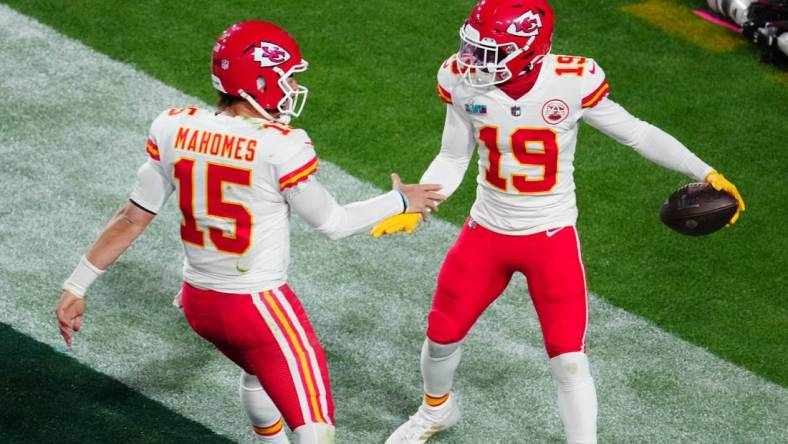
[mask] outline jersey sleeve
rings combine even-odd
[[[581,105],[583,109],[593,108],[609,95],[609,86],[604,72],[594,59],[588,59],[586,73],[583,77],[581,96],[582,100]]]
[[[620,143],[630,146],[642,156],[661,166],[683,174],[695,180],[701,181],[714,169],[704,162],[679,141],[669,134],[658,128],[633,116],[622,107],[611,100],[606,100],[584,113],[583,119],[587,123]]]
[[[148,157],[145,163],[138,169],[136,183],[129,199],[136,205],[151,213],[156,214],[160,211],[174,189],[174,185],[168,175],[164,172],[161,161],[158,141],[162,139],[166,126],[166,120],[167,113],[165,112],[155,119],[151,127],[146,144],[145,150]]]
[[[294,130],[293,133],[287,136],[281,142],[287,145],[284,150],[286,153],[281,157],[280,161],[275,163],[275,169],[279,186],[281,192],[284,192],[307,180],[317,172],[319,162],[315,151],[311,141],[305,131],[301,130]]]
[[[460,185],[470,162],[476,142],[471,124],[464,117],[455,107],[448,106],[442,138],[442,142],[440,151],[421,178],[419,183],[438,184],[443,186],[439,192],[448,198]]]
[[[441,150],[420,179],[420,183],[436,183],[442,185],[440,193],[448,197],[454,192],[461,183],[470,161],[475,143],[472,125],[454,103],[452,95],[455,89],[462,81],[455,55],[452,55],[442,64],[437,76],[438,83],[437,90],[439,98],[448,105],[442,139]]]
[[[441,66],[437,75],[437,84],[436,91],[440,100],[449,105],[453,105],[452,92],[455,86],[461,81],[459,68],[456,60],[456,56],[452,55]]]
[[[386,218],[405,211],[403,207],[404,200],[399,191],[394,190],[364,201],[355,202],[342,206],[337,203],[332,195],[321,185],[317,179],[312,179],[304,186],[295,188],[287,194],[287,199],[295,213],[302,217],[310,226],[333,240],[343,238],[358,233],[367,231],[375,225]]]

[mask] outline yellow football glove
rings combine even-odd
[[[416,228],[422,218],[421,213],[402,213],[390,217],[382,221],[372,228],[370,234],[376,238],[386,235],[393,234],[402,231],[408,234],[412,233]]]
[[[716,190],[721,191],[725,191],[736,199],[738,203],[738,207],[736,212],[731,219],[727,226],[735,224],[739,218],[741,212],[745,211],[746,207],[744,202],[736,187],[721,174],[715,171],[712,171],[706,176],[705,181],[711,185]]]

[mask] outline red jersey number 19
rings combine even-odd
[[[541,166],[543,172],[541,177],[533,177],[523,174],[514,174],[510,176],[512,185],[521,194],[545,193],[551,191],[557,181],[559,147],[556,132],[546,128],[519,128],[511,134],[510,143],[513,156],[518,163],[525,166]],[[493,126],[486,126],[480,129],[479,138],[488,150],[489,165],[485,173],[486,181],[496,188],[507,192],[509,178],[501,177],[501,151],[498,144],[498,128]],[[540,149],[528,148],[538,144]]]

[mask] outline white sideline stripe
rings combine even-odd
[[[284,355],[288,364],[289,372],[293,380],[292,382],[296,390],[302,415],[305,421],[309,422],[312,416],[305,390],[305,385],[300,375],[300,366],[299,361],[291,349],[285,333],[280,328],[262,300],[260,294],[256,294],[252,296],[253,302],[273,334],[278,344],[280,349]]]
[[[32,20],[0,4],[0,95],[4,100],[0,110],[0,179],[4,190],[0,198],[0,321],[42,342],[64,351],[52,314],[59,287],[111,213],[128,197],[138,165],[146,159],[145,144],[149,123],[163,108],[201,103]],[[416,408],[421,398],[418,356],[436,273],[458,230],[455,226],[437,220],[412,235],[373,240],[365,236],[334,242],[320,238],[294,220],[291,281],[328,353],[337,412],[338,442],[359,443],[383,442],[388,434]],[[599,398],[600,443],[787,443],[788,391],[663,331],[649,323],[590,295],[590,360]],[[175,204],[169,203],[134,247],[90,289],[85,320],[69,355],[92,368],[117,379],[145,395],[237,442],[251,442],[252,435],[238,402],[238,369],[191,331],[182,316],[168,304],[179,287],[182,255],[178,237],[179,216]],[[463,362],[457,377],[457,394],[466,414],[454,431],[434,437],[430,443],[562,442],[563,434],[537,320],[520,277],[488,310],[465,341]],[[323,161],[321,179],[343,202],[369,197],[379,191]],[[364,418],[364,428],[351,423],[353,418]]]
[[[323,381],[324,376],[311,343],[300,321],[294,311],[290,303],[278,288],[272,291],[272,292],[280,304],[284,309],[287,317],[289,318],[291,325],[295,328],[299,338],[309,358],[309,364],[318,393],[320,402],[322,416],[330,425],[332,421],[329,411],[327,401],[327,392]],[[316,422],[319,418],[314,418]]]

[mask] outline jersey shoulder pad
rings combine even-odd
[[[191,118],[198,117],[207,113],[213,115],[212,111],[199,108],[198,107],[190,106],[191,107],[170,108],[164,111],[158,116],[156,120],[160,120],[163,122],[171,122],[171,124],[176,124],[182,122],[186,118]]]
[[[306,132],[302,129],[295,128],[281,124],[261,124],[259,137],[264,148],[260,154],[265,162],[275,165],[280,165],[287,164],[295,160],[297,163],[299,158],[315,157],[315,151],[311,140]]]
[[[437,75],[437,94],[442,101],[450,105],[453,103],[452,98],[452,93],[454,89],[461,81],[459,67],[456,60],[456,55],[451,55],[441,66]]]
[[[195,107],[184,107],[182,108],[171,108],[163,111],[156,117],[151,125],[148,138],[146,145],[146,149],[148,156],[157,161],[161,160],[160,159],[158,142],[164,139],[167,133],[176,129],[180,126],[184,118],[193,118],[202,113],[211,112],[206,110]]]
[[[594,59],[588,58],[585,63],[585,74],[582,78],[581,98],[581,104],[582,108],[590,108],[595,106],[608,96],[609,92],[609,86],[604,71]]]
[[[280,191],[284,191],[297,185],[307,180],[318,170],[318,159],[311,141],[304,130],[293,128],[290,132],[284,134],[275,130],[278,134],[268,134],[266,148],[263,152],[264,159],[274,165],[277,175]]]

